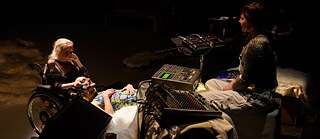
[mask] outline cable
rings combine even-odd
[[[196,36],[197,37],[202,41],[208,45],[212,48],[213,47],[211,42],[206,40],[207,39],[204,39],[201,35],[197,34],[192,34],[189,36]]]

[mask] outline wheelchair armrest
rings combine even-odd
[[[40,88],[45,89],[51,89],[51,85],[47,85],[40,84],[36,87]]]

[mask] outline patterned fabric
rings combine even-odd
[[[136,105],[135,101],[136,97],[136,93],[130,95],[128,91],[124,90],[126,91],[121,91],[121,89],[117,89],[114,91],[116,91],[111,98],[111,103],[113,107],[114,111],[115,111],[123,107],[128,106],[134,106]]]
[[[113,106],[114,111],[116,111],[124,107],[129,106],[135,106],[137,105],[135,101],[136,99],[136,93],[132,94],[130,95],[128,91],[126,90],[122,91],[121,89],[115,89],[115,93],[112,95],[110,100],[111,102],[112,108]],[[101,94],[102,94],[102,92],[98,92],[98,94],[92,101],[92,102],[97,101],[103,105],[104,104],[104,100]],[[136,90],[134,91],[136,92]]]
[[[148,118],[145,118],[150,120],[151,121],[146,121],[144,122],[149,123],[143,128],[147,128],[144,130],[146,130],[145,139],[178,139],[179,137],[180,131],[180,127],[174,125],[166,128],[160,126],[160,124],[156,121],[152,115],[147,115],[146,117]]]
[[[277,68],[278,68],[276,56],[272,48],[271,42],[267,36],[260,34],[254,38],[245,46],[243,48],[239,58],[240,60],[240,64],[239,68],[240,72],[240,77],[237,81],[233,86],[233,90],[240,92],[244,91],[248,91],[247,87],[252,85],[257,88],[264,90],[272,90],[276,88],[277,84]]]

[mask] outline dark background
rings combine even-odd
[[[157,48],[155,45],[153,50],[164,49],[172,46],[170,39],[180,35],[188,35],[192,33],[205,34],[221,35],[220,31],[210,29],[210,25],[214,25],[215,29],[224,26],[227,28],[226,37],[233,38],[238,42],[241,38],[242,33],[238,20],[240,7],[253,0],[225,0],[221,1],[207,0],[188,1],[176,0],[156,0],[152,1],[144,0],[112,0],[108,1],[79,1],[75,2],[57,1],[36,2],[22,1],[24,2],[13,1],[3,4],[0,10],[1,24],[0,30],[2,39],[18,37],[16,33],[24,33],[35,34],[43,31],[47,34],[41,34],[41,37],[56,35],[50,39],[52,43],[58,37],[71,37],[77,31],[76,26],[80,24],[88,26],[81,29],[91,31],[92,35],[103,34],[105,32],[111,31],[117,34],[132,32],[152,31],[156,37],[164,40],[163,47]],[[285,44],[281,46],[276,46],[279,51],[278,55],[281,61],[280,66],[298,69],[312,74],[318,76],[319,62],[313,62],[317,54],[316,39],[317,34],[316,17],[316,9],[314,4],[309,2],[282,0],[259,0],[265,4],[270,16],[269,24],[273,25],[279,20],[279,7],[284,6],[288,9],[289,17],[295,24],[294,31]],[[211,19],[225,16],[235,19],[227,23],[217,23]],[[235,45],[234,53],[236,58],[240,47]],[[99,27],[101,32],[93,31],[92,27],[97,28]],[[66,25],[74,27],[65,27]],[[47,26],[50,26],[51,32]],[[74,31],[68,31],[69,28]],[[235,65],[238,61],[234,61]],[[48,53],[48,48],[45,53]]]
[[[78,1],[74,2],[60,1],[12,1],[1,4],[0,13],[0,36],[1,44],[8,40],[15,41],[20,39],[32,42],[36,45],[29,47],[39,49],[43,58],[40,62],[46,62],[46,57],[51,51],[53,42],[59,37],[67,37],[75,42],[75,50],[84,65],[88,68],[93,81],[99,84],[108,85],[119,82],[132,83],[136,88],[140,81],[148,79],[165,63],[174,64],[194,68],[199,68],[199,56],[185,56],[175,51],[160,54],[160,60],[156,58],[150,58],[150,55],[143,55],[139,62],[147,65],[142,68],[128,68],[122,61],[127,58],[143,51],[155,52],[175,47],[170,38],[187,35],[194,33],[202,34],[221,35],[219,27],[226,26],[227,30],[226,37],[234,38],[235,42],[230,49],[214,49],[205,56],[204,67],[204,80],[212,77],[219,71],[238,65],[239,50],[242,46],[237,44],[242,34],[238,20],[240,7],[252,0],[225,0],[221,1],[211,0],[184,1],[180,0],[110,0],[106,1]],[[278,15],[278,8],[280,4],[288,6],[291,18],[295,25],[293,34],[285,44],[278,47],[282,67],[294,68],[311,74],[313,78],[319,78],[318,45],[318,35],[317,14],[318,8],[316,4],[305,1],[279,0],[262,0],[267,6],[271,19],[269,20],[270,24],[276,23]],[[0,133],[3,138],[26,138],[27,133],[32,130],[27,120],[26,103],[32,91],[19,89],[15,92],[11,91],[12,86],[18,86],[14,84],[4,84],[21,78],[14,75],[1,74],[1,83],[10,91],[1,94],[1,107],[8,108],[1,112],[1,125],[5,125]],[[20,71],[19,66],[15,65],[16,60],[22,60],[16,63],[27,65],[31,61],[17,54],[7,55],[11,61],[9,70]],[[221,24],[210,20],[222,16],[237,17],[230,22]],[[312,128],[310,135],[317,134],[318,128]],[[31,69],[27,69],[21,72],[29,73]],[[210,29],[210,25],[214,25],[214,30]],[[33,77],[38,77],[36,71]],[[16,104],[14,108],[8,107]],[[17,94],[21,91],[25,94]],[[30,89],[35,87],[29,85]],[[18,48],[22,48],[19,44]]]

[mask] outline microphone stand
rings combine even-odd
[[[199,56],[200,62],[200,70],[203,71],[204,59],[204,55],[205,55],[210,51],[211,51],[213,47],[212,43],[211,43],[206,40],[201,36],[198,34],[191,34],[191,36],[196,36],[197,37],[207,45],[210,46],[210,49],[208,50],[204,53],[200,54],[200,58]]]
[[[199,64],[200,68],[199,66],[201,72],[203,73],[204,60],[204,56],[208,53],[213,49],[213,47],[212,43],[211,43],[198,34],[191,34],[191,36],[195,36],[199,38],[202,41],[209,46],[210,46],[210,50],[209,48],[205,53],[201,53],[199,56],[200,63]],[[197,92],[202,91],[206,91],[208,89],[206,85],[202,82],[202,78],[200,78],[199,81],[198,85],[196,89]]]

